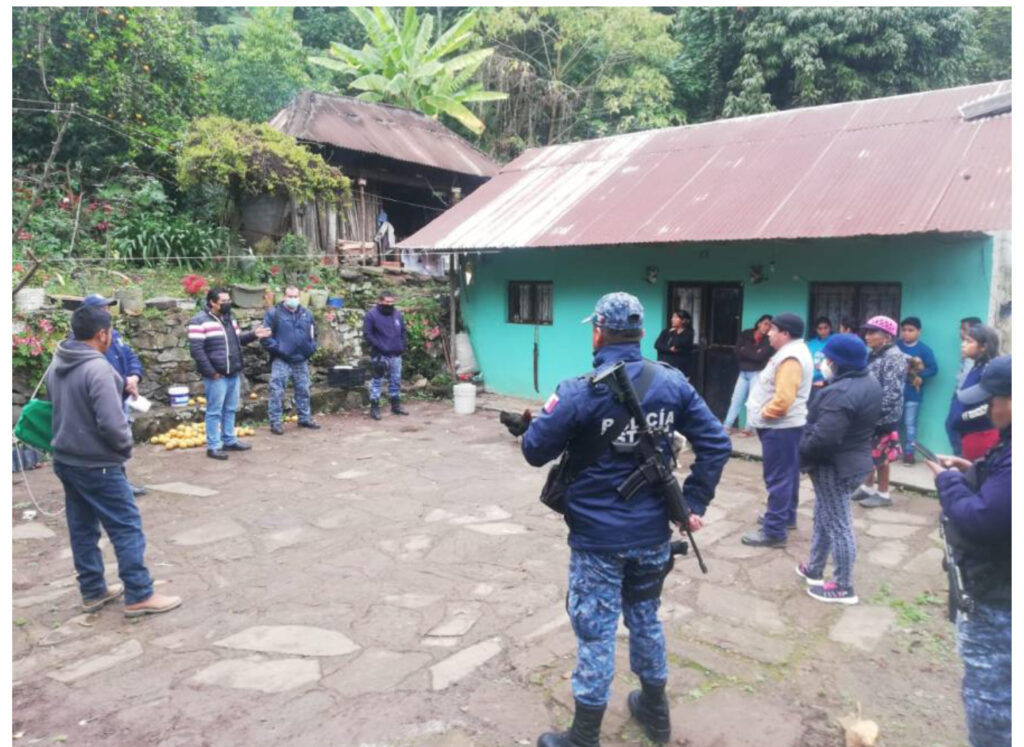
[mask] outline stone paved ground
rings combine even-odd
[[[535,500],[544,472],[528,467],[492,412],[457,418],[446,404],[412,404],[413,417],[373,423],[361,415],[325,416],[323,431],[256,436],[253,450],[223,463],[208,461],[200,450],[172,453],[141,445],[129,469],[133,477],[157,488],[141,501],[149,545],[147,559],[161,591],[186,597],[180,611],[130,624],[117,605],[88,617],[79,613],[63,519],[21,519],[27,497],[19,477],[14,483],[14,731],[22,744],[62,739],[69,745],[531,745],[540,731],[567,721],[574,642],[563,607],[568,554],[563,523]],[[957,688],[960,668],[942,606],[925,595],[945,588],[934,531],[937,505],[931,498],[898,495],[893,510],[856,510],[860,557],[855,578],[863,604],[849,608],[820,605],[807,597],[792,568],[808,549],[812,496],[805,486],[799,528],[786,550],[750,549],[738,542],[761,508],[759,463],[733,460],[699,536],[711,573],[703,577],[692,560],[680,562],[666,585],[663,608],[669,643],[675,744],[697,747],[816,747],[843,743],[834,720],[858,709],[880,724],[883,746],[959,745],[965,743]],[[643,743],[623,704],[634,683],[622,637],[615,685],[603,733],[606,746]],[[56,482],[47,466],[29,476],[45,508],[61,500]],[[110,546],[106,546],[110,580],[117,578]]]

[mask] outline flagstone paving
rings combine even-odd
[[[13,612],[13,727],[24,743],[61,741],[70,745],[423,745],[440,747],[534,744],[538,734],[570,720],[575,641],[564,607],[568,558],[564,522],[536,500],[546,472],[528,467],[492,411],[456,417],[447,403],[410,404],[413,415],[374,423],[360,414],[323,416],[323,431],[254,436],[252,450],[221,464],[202,454],[138,446],[129,474],[152,490],[139,501],[147,536],[147,562],[161,592],[184,596],[183,607],[167,615],[127,622],[119,600],[93,615],[81,613],[63,518],[21,519],[29,501],[20,475],[14,479]],[[945,608],[934,498],[896,493],[892,509],[854,509],[859,558],[854,575],[860,606],[827,606],[810,599],[793,568],[808,552],[814,495],[806,478],[801,485],[800,525],[783,549],[750,548],[739,543],[764,506],[759,462],[731,461],[697,540],[710,570],[705,576],[692,558],[679,558],[665,585],[661,611],[669,654],[674,744],[692,747],[823,747],[844,744],[834,719],[858,711],[879,723],[885,747],[959,745],[965,741],[958,689],[961,670]],[[602,741],[609,747],[643,743],[624,701],[637,680],[629,671],[628,630],[619,625],[615,678]],[[61,507],[64,498],[49,466],[27,476],[47,511]],[[109,582],[117,580],[113,548],[102,544]]]

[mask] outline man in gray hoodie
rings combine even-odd
[[[47,376],[47,387],[53,406],[53,437],[54,471],[63,484],[71,548],[85,612],[95,612],[124,593],[126,618],[170,611],[181,604],[181,598],[155,594],[151,577],[144,563],[145,541],[140,514],[122,467],[131,458],[133,439],[122,405],[123,381],[104,356],[112,341],[111,317],[104,308],[84,305],[73,313],[71,323],[74,339],[60,343]],[[102,555],[98,545],[101,524],[114,547],[122,585],[106,585]]]

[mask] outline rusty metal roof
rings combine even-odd
[[[453,208],[401,243],[402,247],[437,251],[709,241],[812,238],[1008,229],[1011,225],[1011,115],[1006,113],[965,122],[958,107],[1011,89],[1007,81],[900,96],[830,105],[631,134],[529,150]]]
[[[398,107],[362,101],[354,98],[304,91],[269,121],[271,126],[300,140],[324,144],[474,176],[489,177],[498,171],[500,165],[437,121],[417,112]]]

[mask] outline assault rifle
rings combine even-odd
[[[974,600],[965,590],[961,572],[948,537],[948,518],[943,514],[940,520],[940,534],[944,543],[944,556],[942,562],[942,567],[947,573],[949,586],[947,611],[949,622],[956,622],[957,612],[962,612],[965,618],[974,611]]]
[[[637,394],[627,373],[624,361],[620,362],[592,379],[593,385],[606,384],[617,400],[624,405],[637,427],[636,434],[640,465],[618,489],[620,496],[627,501],[631,500],[644,485],[649,484],[658,488],[662,494],[668,509],[670,521],[680,524],[686,534],[702,573],[708,572],[689,526],[690,512],[678,481],[665,461],[664,456],[658,447],[658,438],[654,430],[648,423]]]

